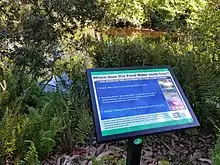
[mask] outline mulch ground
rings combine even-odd
[[[198,132],[197,129],[195,129],[188,131],[179,131],[175,132],[149,136],[145,137],[142,152],[141,165],[211,165],[212,152],[215,142],[215,136],[212,134]],[[93,144],[84,148],[75,148],[69,153],[65,153],[58,155],[54,155],[48,158],[41,162],[42,165],[101,165],[124,165],[126,161],[126,149],[127,145],[126,141],[118,141],[120,142],[115,142],[104,144],[99,145],[94,142]]]

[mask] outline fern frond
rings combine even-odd
[[[31,144],[30,145],[27,152],[26,153],[24,157],[24,160],[27,165],[40,165],[40,162],[38,158],[38,153],[35,146],[34,142],[33,142],[29,140],[24,141]]]
[[[84,144],[85,142],[85,140],[87,136],[91,130],[92,119],[88,112],[86,112],[87,111],[89,111],[85,109],[85,112],[82,114],[84,115],[81,115],[78,121],[78,122],[75,133],[75,139],[77,143]]]

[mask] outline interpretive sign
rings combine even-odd
[[[170,67],[166,66],[162,67],[152,67],[130,68],[106,68],[88,69],[87,73],[92,104],[95,125],[96,129],[97,139],[99,143],[116,140],[125,139],[155,133],[199,126],[198,121],[190,105]]]

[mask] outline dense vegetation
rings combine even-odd
[[[90,0],[32,0],[21,0],[13,1],[1,0],[0,5],[0,123],[0,164],[39,164],[41,160],[51,154],[66,152],[77,146],[83,146],[91,142],[94,133],[85,73],[86,68],[91,67],[145,66],[154,65],[171,65],[201,123],[201,129],[217,134],[218,136],[220,124],[220,99],[220,9],[220,0],[194,0],[146,0],[132,1],[110,0],[106,1]],[[144,36],[135,37],[98,35],[97,31],[114,26],[122,28],[136,27],[167,31],[163,38],[154,39]],[[216,165],[220,164],[220,139],[217,143],[213,153],[213,161]],[[48,83],[52,81],[56,82],[52,89],[48,89]],[[172,40],[173,33],[178,34],[178,39]]]

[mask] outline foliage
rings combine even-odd
[[[211,124],[210,120],[206,120],[207,116],[214,121],[218,121],[220,116],[219,112],[219,108],[215,103],[208,101],[213,99],[214,97],[219,98],[220,94],[219,82],[220,84],[219,72],[217,69],[213,69],[213,65],[210,60],[208,56],[201,56],[198,58],[199,55],[194,53],[193,51],[189,52],[188,43],[180,41],[176,43],[168,40],[160,41],[151,41],[148,39],[141,38],[135,39],[125,39],[117,39],[107,45],[103,44],[97,46],[97,48],[94,53],[94,60],[98,67],[111,67],[134,66],[140,66],[163,65],[170,65],[175,72],[177,77],[181,84],[190,102],[197,114],[200,120],[204,124],[203,126],[207,127]]]
[[[5,76],[7,83],[7,97],[1,106],[1,110],[5,116],[1,119],[0,132],[0,144],[1,142],[0,156],[4,161],[9,161],[16,162],[14,161],[24,160],[24,163],[37,160],[42,158],[52,153],[55,149],[59,149],[59,151],[67,151],[73,148],[76,144],[81,145],[86,143],[88,133],[91,133],[91,126],[92,122],[89,110],[89,102],[87,89],[85,86],[85,79],[80,77],[74,83],[69,90],[64,93],[58,90],[57,92],[51,93],[46,93],[39,87],[35,81],[30,81],[27,77],[19,84],[14,83],[16,76]],[[80,66],[76,62],[73,67],[76,68]],[[30,146],[24,141],[32,141]],[[78,73],[83,70],[84,69],[78,69]],[[83,72],[79,75],[86,75]],[[7,108],[7,112],[3,110]]]
[[[45,155],[51,152],[55,146],[56,144],[55,139],[56,133],[62,129],[61,122],[61,120],[53,109],[51,103],[49,102],[44,105],[41,109],[38,109],[30,108],[30,112],[27,117],[26,120],[26,130],[25,139],[33,141],[34,144],[38,144],[36,147],[37,150],[40,155],[40,156]]]
[[[208,56],[215,69],[219,70],[219,57],[220,53],[219,49],[220,39],[219,40],[220,24],[219,20],[220,18],[220,13],[219,6],[220,0],[215,0],[217,1],[209,1],[206,6],[201,12],[198,16],[198,19],[196,28],[192,30],[189,30],[188,37],[194,44],[194,51],[202,56]]]
[[[220,138],[218,137],[215,147],[213,151],[213,164],[215,165],[219,165],[220,163]]]
[[[135,25],[149,28],[167,30],[172,30],[176,31],[187,26],[187,24],[191,25],[196,18],[196,13],[205,5],[204,1],[200,0],[196,1],[182,0],[158,0],[160,1],[152,0],[140,0],[136,1],[128,0],[124,1],[116,0],[109,0],[108,5],[109,17],[114,19],[115,24],[120,21],[124,21],[124,26],[129,26],[128,22],[129,22]]]
[[[24,157],[24,161],[20,161],[19,165],[20,164],[32,164],[39,165],[40,163],[38,159],[38,154],[35,146],[33,142],[31,141],[27,141],[27,140],[24,142],[30,143],[30,146],[27,152]]]
[[[1,59],[8,58],[13,61],[14,66],[13,68],[14,72],[19,73],[19,77],[23,77],[25,74],[29,74],[36,79],[43,75],[47,75],[48,71],[52,72],[52,68],[55,61],[62,55],[59,50],[60,46],[59,41],[64,34],[69,34],[74,36],[75,31],[77,27],[79,28],[93,21],[101,20],[105,12],[103,4],[99,3],[95,0],[90,1],[86,0],[67,0],[61,1],[57,0],[53,1],[47,1],[43,0],[37,1],[22,1],[20,0],[11,2],[3,1],[0,2],[0,37],[1,43],[0,45]]]
[[[17,100],[10,104],[12,105],[7,107],[3,118],[2,119],[0,123],[0,142],[1,146],[0,151],[0,157],[4,158],[5,160],[3,161],[10,163],[18,161],[18,157],[17,156],[21,153],[22,149],[21,146],[23,143],[23,137],[25,124],[25,120],[24,116],[20,114],[22,99],[23,98],[18,98]]]
[[[197,13],[203,8],[205,4],[204,1],[192,1],[184,0],[180,1],[176,0],[172,1],[173,0],[162,0],[158,1],[149,1],[151,2],[145,4],[145,12],[148,16],[148,23],[152,29],[162,29],[167,30],[178,31],[187,27],[188,26],[192,26],[192,24],[197,18]]]
[[[92,131],[91,126],[92,122],[91,120],[91,116],[89,110],[89,106],[88,99],[87,90],[85,90],[83,86],[75,85],[77,86],[72,86],[72,88],[68,96],[64,97],[59,97],[57,101],[58,102],[60,102],[60,107],[57,107],[58,103],[57,103],[55,108],[59,108],[61,109],[57,109],[61,118],[62,118],[63,129],[60,133],[59,136],[60,136],[59,140],[58,140],[63,149],[67,151],[72,149],[76,144],[80,145],[84,145],[85,144],[85,140],[88,140],[87,135]],[[81,103],[83,102],[84,104]]]
[[[58,1],[47,1],[41,0],[39,1],[14,1],[10,2],[4,1],[0,1],[0,79],[1,83],[0,98],[0,142],[1,146],[0,153],[0,159],[4,163],[9,161],[18,163],[19,159],[24,161],[24,163],[37,162],[38,158],[41,159],[51,153],[56,149],[67,151],[77,144],[84,144],[87,139],[88,132],[91,132],[91,119],[89,111],[88,95],[85,88],[84,69],[78,60],[68,62],[70,67],[64,67],[63,63],[59,64],[58,60],[66,58],[66,54],[71,54],[70,49],[66,49],[63,41],[66,36],[73,38],[78,27],[78,32],[84,26],[97,21],[101,20],[105,12],[103,4],[96,1],[89,1],[85,0],[75,1],[70,0]],[[36,80],[45,82],[55,74],[60,75],[61,71],[67,72],[74,79],[74,83],[68,91],[58,91],[54,93],[46,93],[36,84],[40,84]],[[30,141],[30,146],[24,142]],[[83,100],[86,104],[81,104]]]

